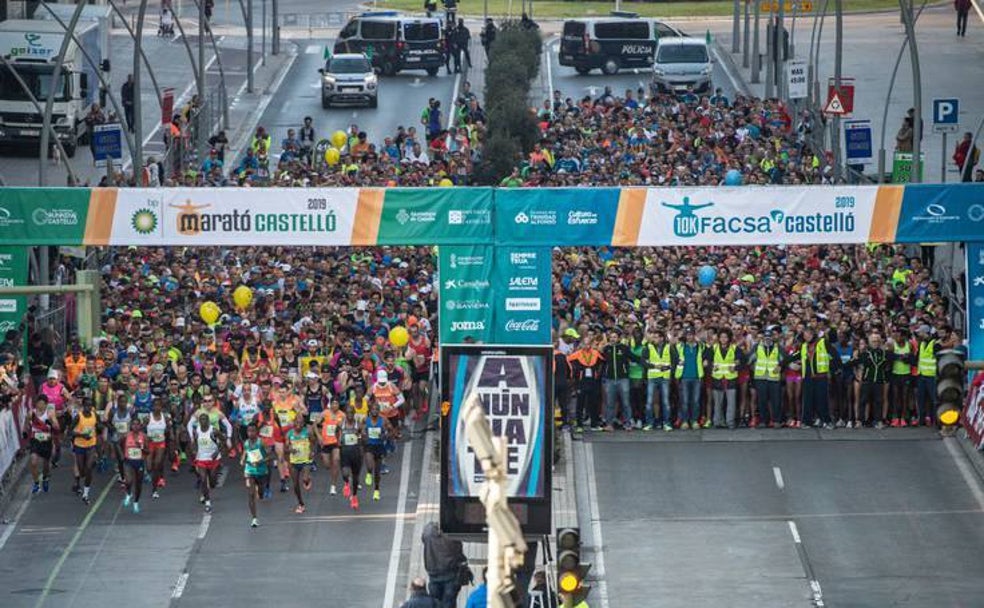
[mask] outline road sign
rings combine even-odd
[[[840,96],[835,92],[829,99],[822,113],[842,116],[847,113],[841,101]]]
[[[841,112],[825,111],[825,113],[834,114],[849,115],[853,113],[855,89],[854,78],[842,77],[839,89],[835,86],[835,79],[831,77],[828,81],[827,105],[829,108],[836,92],[838,100],[843,111]]]
[[[794,100],[803,99],[808,96],[807,65],[806,61],[796,60],[787,61],[787,89],[789,99]]]
[[[846,154],[846,158],[847,164],[871,164],[873,157],[872,129],[870,120],[850,120],[844,122]]]
[[[933,101],[933,130],[937,133],[954,133],[958,131],[959,127],[959,100],[956,98],[935,98]]]
[[[798,0],[795,4],[790,0],[784,0],[783,5],[784,12],[791,15],[794,10],[794,5],[796,12],[800,14],[813,12],[814,8],[812,0]],[[778,0],[763,0],[760,4],[760,9],[764,12],[770,12],[777,13],[779,10],[779,4]]]
[[[162,111],[161,124],[165,126],[171,124],[174,107],[174,88],[164,88],[162,96]]]
[[[122,148],[123,132],[120,123],[94,125],[91,141],[91,151],[97,167],[105,167],[108,160],[114,164],[122,163]]]

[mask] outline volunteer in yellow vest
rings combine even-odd
[[[806,327],[803,332],[803,343],[800,349],[799,358],[801,366],[802,382],[802,421],[804,425],[808,424],[812,421],[814,427],[833,428],[829,414],[829,387],[830,355],[827,348],[826,338],[818,335],[812,327]]]
[[[927,325],[922,325],[917,329],[918,343],[918,359],[917,398],[918,416],[924,425],[929,426],[934,425],[934,418],[937,388],[936,384],[937,364],[937,359],[940,348],[938,340],[931,337],[931,328]]]
[[[906,412],[910,409],[909,396],[909,388],[912,379],[911,372],[911,366],[915,360],[915,354],[911,345],[908,340],[908,332],[902,329],[896,329],[888,345],[890,352],[891,365],[890,382],[890,423],[892,427],[901,427],[908,426],[906,419]]]
[[[756,428],[760,423],[771,428],[778,428],[782,422],[781,418],[782,404],[780,386],[781,364],[780,366],[781,355],[779,347],[775,344],[772,329],[765,329],[762,339],[751,352],[748,363],[751,368],[756,392],[758,411],[751,423],[751,428]]]
[[[705,350],[705,369],[710,367],[712,379],[713,415],[713,423],[715,427],[733,429],[737,426],[736,396],[738,369],[744,360],[744,356],[740,349],[732,341],[732,333],[728,330],[722,330],[718,335],[717,343]]]
[[[76,474],[73,488],[77,493],[82,480],[82,501],[89,505],[90,499],[90,494],[96,450],[98,427],[98,418],[90,398],[85,398],[82,403],[82,408],[74,414],[70,425],[72,442],[76,463]]]
[[[677,364],[674,371],[674,376],[679,385],[679,392],[681,429],[689,429],[698,430],[700,426],[701,411],[700,407],[701,383],[704,377],[704,359],[705,347],[697,341],[693,328],[687,327],[684,333],[684,342],[676,344],[677,358]],[[705,429],[711,425],[710,416],[706,416],[704,422]]]
[[[580,348],[569,356],[575,384],[578,388],[578,393],[576,403],[576,411],[575,430],[580,433],[583,429],[582,425],[589,421],[591,430],[601,430],[599,410],[601,395],[600,373],[603,361],[601,354],[594,346],[595,341],[593,336],[585,335]]]
[[[662,427],[664,431],[669,432],[673,430],[673,424],[670,401],[670,382],[678,363],[678,351],[668,343],[664,334],[658,331],[650,334],[648,342],[643,350],[646,364],[647,388],[645,409],[646,423],[643,430],[651,430],[654,426],[654,412],[655,400],[658,394],[660,405]]]

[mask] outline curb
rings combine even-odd
[[[962,429],[955,436],[957,440],[957,444],[961,447],[977,474],[984,483],[984,457],[980,451],[976,450],[970,441],[966,431]]]
[[[27,473],[28,467],[29,456],[25,451],[25,454],[17,458],[0,480],[0,516],[4,516],[12,501],[18,495],[18,489]]]

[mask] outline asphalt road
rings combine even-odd
[[[978,484],[976,495],[958,470],[946,444],[931,434],[913,431],[907,436],[879,439],[854,435],[853,441],[810,438],[730,441],[685,440],[677,432],[671,441],[623,440],[607,436],[586,441],[587,465],[593,464],[606,584],[610,606],[726,606],[785,607],[822,605],[861,607],[978,605],[984,591],[984,580],[975,574],[984,555],[984,510]],[[588,523],[594,516],[582,506],[581,519],[587,542],[598,546]]]
[[[571,67],[564,67],[559,64],[559,36],[548,39],[547,45],[550,62],[550,71],[549,76],[552,80],[553,89],[561,91],[564,98],[571,97],[576,101],[588,95],[594,98],[600,95],[606,86],[611,86],[613,94],[622,97],[627,89],[631,89],[634,94],[639,87],[643,88],[648,96],[651,79],[651,70],[643,69],[624,69],[614,76],[606,76],[596,69],[586,75],[580,75]],[[729,76],[719,59],[714,57],[713,87],[721,87],[725,95],[732,99],[735,95],[735,89]],[[687,24],[682,24],[683,29],[687,30]]]
[[[449,107],[456,85],[461,80],[455,74],[448,75],[443,68],[438,76],[430,77],[423,71],[402,72],[394,76],[380,76],[378,109],[359,106],[334,106],[326,110],[321,107],[320,76],[317,70],[324,66],[323,49],[334,41],[326,40],[309,40],[299,43],[300,53],[258,124],[264,126],[273,137],[273,152],[279,155],[281,142],[289,128],[299,129],[305,116],[311,116],[318,137],[327,137],[336,130],[347,130],[353,123],[367,133],[369,141],[379,145],[385,137],[395,134],[397,126],[417,126],[420,131],[419,117],[429,98],[434,97],[440,100],[443,108]]]
[[[403,583],[410,545],[405,538],[412,526],[397,526],[402,472],[408,472],[406,488],[412,499],[402,501],[406,513],[414,513],[419,470],[408,465],[420,461],[420,441],[404,444],[389,463],[393,473],[382,478],[382,500],[376,504],[363,495],[360,511],[354,513],[343,498],[327,496],[327,473],[322,469],[315,474],[313,490],[307,498],[308,512],[295,515],[293,494],[278,494],[275,481],[273,499],[259,502],[260,528],[250,530],[246,496],[238,466],[213,497],[214,513],[207,517],[198,503],[192,475],[185,471],[168,477],[168,485],[156,502],[145,492],[139,516],[121,507],[122,492],[107,474],[101,475],[92,490],[93,505],[87,508],[70,491],[70,468],[56,469],[51,493],[34,496],[22,510],[16,501],[6,515],[13,523],[0,524],[0,605],[9,608],[52,606],[67,607],[249,606],[264,598],[284,607],[322,605],[379,608],[392,581],[398,598],[404,595]],[[395,545],[395,566],[392,552],[397,528],[408,530]],[[415,454],[404,468],[407,449]]]

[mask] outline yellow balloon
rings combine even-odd
[[[444,178],[440,180],[439,185],[441,187],[452,187],[454,184],[452,180],[448,178]]]
[[[239,309],[244,310],[250,306],[253,298],[253,293],[251,289],[244,285],[240,285],[233,291],[233,300],[235,304]]]
[[[392,345],[398,348],[406,346],[409,340],[409,334],[406,328],[402,326],[397,326],[390,330],[389,335],[389,339]]]
[[[348,141],[348,136],[343,130],[339,130],[334,132],[331,136],[330,140],[334,147],[341,149],[346,145]]]
[[[340,159],[340,153],[338,149],[334,147],[331,147],[325,150],[324,157],[325,161],[329,166],[333,166],[337,165]]]
[[[209,301],[205,301],[200,307],[199,313],[201,318],[206,324],[211,325],[215,324],[221,315],[221,310],[215,302]]]

